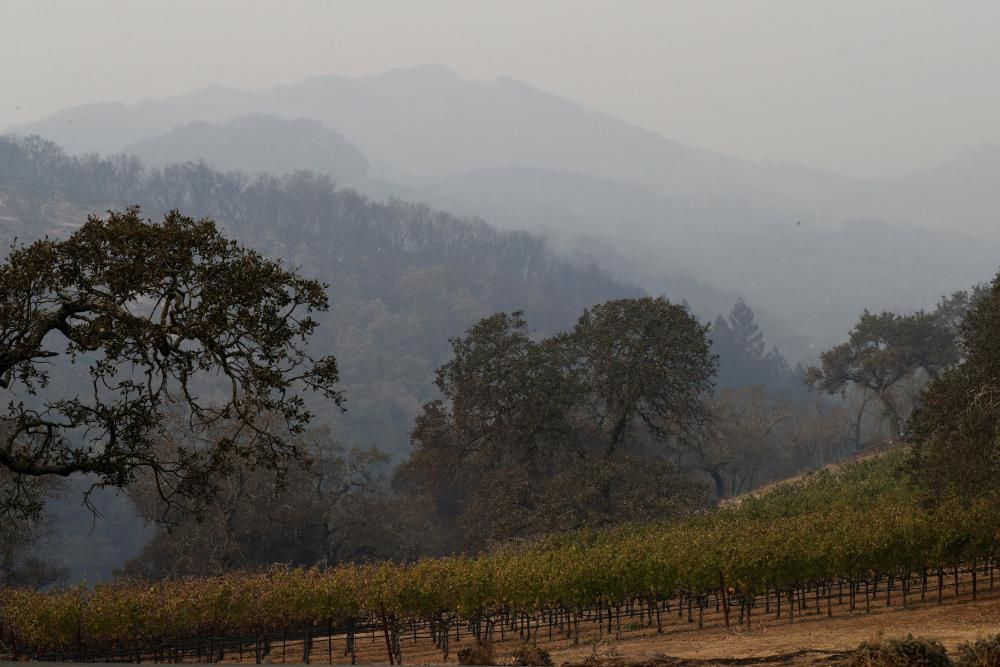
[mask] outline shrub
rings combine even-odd
[[[481,666],[491,666],[496,664],[494,656],[494,650],[492,642],[487,641],[485,642],[477,642],[473,645],[462,649],[458,652],[458,665]]]
[[[585,659],[584,664],[593,667],[613,667],[622,665],[623,661],[615,643],[608,639],[600,639],[593,642],[590,655]]]
[[[506,664],[517,665],[527,667],[552,667],[554,663],[549,653],[536,645],[525,643],[519,646],[513,653],[511,662]]]
[[[937,641],[909,636],[904,639],[894,639],[863,643],[851,654],[850,667],[950,667],[952,663],[944,647]]]
[[[958,649],[959,653],[956,662],[957,667],[1000,667],[1000,635],[991,635],[972,642],[965,642]]]

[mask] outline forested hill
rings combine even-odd
[[[798,202],[854,191],[855,183],[837,175],[793,165],[754,163],[682,144],[601,113],[593,112],[576,102],[506,77],[487,81],[467,80],[444,66],[421,65],[358,78],[330,75],[261,90],[241,90],[216,86],[187,94],[135,104],[99,103],[70,108],[35,122],[6,129],[24,135],[36,133],[55,140],[75,154],[90,151],[120,151],[132,144],[195,121],[223,122],[250,112],[272,114],[285,118],[312,118],[336,130],[358,146],[372,162],[377,175],[396,180],[466,172],[471,169],[518,165],[585,173],[601,177],[650,184],[669,193],[704,196],[724,192],[733,197],[766,197]]]
[[[177,128],[162,136],[148,138],[128,147],[124,152],[135,155],[153,167],[202,159],[217,169],[240,170],[253,173],[266,172],[281,175],[306,170],[329,175],[339,184],[356,181],[368,175],[369,163],[359,148],[334,131],[325,127],[318,121],[306,119],[286,120],[263,114],[250,114],[223,124],[196,122]]]
[[[862,181],[802,166],[743,160],[679,143],[554,94],[508,79],[468,80],[443,67],[420,66],[357,78],[325,76],[263,90],[238,90],[217,86],[177,96],[130,104],[104,103],[71,108],[8,131],[46,136],[71,151],[133,152],[155,164],[203,159],[216,168],[284,173],[292,164],[323,173],[380,201],[392,195],[459,214],[482,216],[494,227],[544,233],[562,252],[591,256],[614,277],[676,300],[686,298],[701,318],[713,319],[741,297],[750,303],[770,339],[790,360],[812,363],[820,349],[837,343],[847,323],[863,310],[932,308],[941,294],[963,289],[993,275],[1000,250],[994,184],[1000,175],[1000,150],[981,150],[930,170],[889,181]]]
[[[218,172],[202,164],[178,164],[159,169],[147,169],[135,157],[70,157],[53,144],[35,137],[24,139],[0,138],[0,241],[27,240],[48,235],[65,235],[67,229],[84,221],[87,214],[139,203],[152,219],[175,207],[188,215],[215,217],[230,235],[266,253],[302,267],[303,273],[329,283],[332,311],[321,315],[320,352],[332,351],[340,361],[348,411],[331,422],[344,444],[374,445],[397,457],[406,451],[409,429],[420,405],[432,396],[433,371],[449,354],[448,338],[460,334],[485,315],[502,310],[523,310],[541,334],[568,328],[584,307],[612,298],[640,294],[640,289],[615,281],[593,266],[576,266],[556,256],[542,238],[526,232],[500,232],[481,221],[459,218],[421,206],[399,202],[375,203],[350,190],[337,190],[329,178],[304,172],[282,177]]]

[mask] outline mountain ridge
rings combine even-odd
[[[18,134],[38,133],[55,141],[72,153],[93,151],[115,153],[141,138],[168,132],[176,126],[197,120],[220,122],[240,113],[255,112],[315,118],[360,146],[376,166],[376,176],[391,177],[427,171],[447,175],[479,167],[540,166],[646,182],[670,192],[725,187],[735,192],[743,188],[760,195],[775,188],[775,183],[754,183],[756,171],[774,172],[785,181],[805,175],[804,186],[812,179],[845,181],[845,177],[803,166],[780,163],[757,163],[686,145],[507,76],[483,81],[464,79],[443,66],[417,66],[356,79],[330,74],[254,91],[212,85],[191,93],[127,105],[98,103],[67,109],[40,121],[7,128]],[[706,182],[691,180],[695,173]]]

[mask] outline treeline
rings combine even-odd
[[[700,484],[677,465],[677,457],[685,442],[696,440],[711,417],[703,400],[710,394],[717,361],[710,351],[707,329],[682,306],[649,297],[611,301],[586,309],[570,331],[535,341],[520,313],[495,315],[480,322],[463,337],[452,340],[453,358],[437,370],[437,384],[445,400],[425,403],[413,432],[414,452],[394,477],[397,490],[426,501],[438,524],[455,527],[462,537],[453,540],[453,548],[469,551],[516,537],[683,515],[704,506],[708,500]]]
[[[502,543],[582,528],[601,528],[638,520],[654,521],[682,517],[762,484],[836,461],[875,442],[902,439],[893,418],[921,406],[923,388],[960,370],[969,360],[969,313],[991,308],[990,289],[980,287],[947,297],[932,312],[863,314],[847,342],[822,354],[821,366],[800,372],[817,389],[803,398],[760,383],[710,390],[718,361],[709,342],[713,330],[695,320],[687,309],[660,298],[618,299],[585,310],[574,327],[549,337],[536,336],[522,313],[499,313],[486,318],[452,341],[452,358],[437,369],[437,386],[444,400],[426,401],[414,425],[412,456],[392,474],[392,494],[373,493],[367,465],[376,453],[357,451],[334,455],[313,472],[304,471],[296,489],[271,498],[252,489],[267,486],[267,478],[241,475],[225,484],[251,491],[220,499],[217,522],[184,521],[181,535],[162,533],[132,571],[153,577],[214,572],[269,563],[282,552],[296,563],[389,559],[408,560],[427,554],[476,553]],[[746,304],[738,304],[728,330],[743,359],[777,369]],[[201,551],[199,559],[187,556],[194,545],[226,545],[228,552]],[[845,395],[840,400],[826,399],[826,392]],[[980,336],[980,346],[989,349],[988,337]]]
[[[452,341],[452,358],[436,370],[440,398],[425,403],[414,424],[412,455],[391,474],[392,493],[379,493],[371,474],[377,451],[336,451],[324,434],[308,434],[316,465],[294,472],[293,483],[274,495],[263,493],[271,482],[265,473],[241,470],[221,481],[223,491],[207,520],[190,517],[157,536],[129,571],[147,577],[218,573],[237,567],[254,567],[281,560],[298,564],[352,560],[408,560],[427,555],[480,552],[502,543],[570,530],[682,517],[709,507],[717,500],[841,457],[849,443],[849,414],[823,400],[799,401],[756,385],[711,392],[717,361],[710,344],[710,330],[684,307],[658,297],[611,300],[585,310],[572,328],[548,337],[535,336],[521,312],[492,314]],[[149,519],[156,519],[157,489],[141,485],[133,491],[150,500],[141,504]]]

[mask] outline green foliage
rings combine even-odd
[[[813,388],[833,394],[842,393],[851,385],[857,385],[874,394],[882,404],[884,414],[889,422],[891,437],[898,437],[906,414],[905,400],[899,395],[904,382],[913,379],[916,373],[921,372],[933,379],[959,361],[959,351],[956,338],[943,317],[937,314],[920,311],[909,315],[899,315],[889,312],[874,314],[866,310],[850,333],[848,341],[821,354],[821,366],[808,369],[806,380]]]
[[[610,301],[585,311],[569,335],[557,338],[557,346],[565,347],[572,371],[583,384],[578,400],[601,425],[606,459],[634,437],[633,426],[640,424],[657,439],[666,440],[689,437],[704,423],[706,416],[703,400],[713,387],[712,379],[717,369],[717,359],[711,354],[708,327],[698,322],[686,308],[661,298],[645,297]]]
[[[853,667],[949,667],[952,663],[943,645],[938,641],[914,637],[909,635],[903,639],[894,639],[863,643],[852,653],[849,664]]]
[[[956,667],[1000,667],[1000,635],[990,635],[971,642],[965,642],[958,647],[958,656],[955,661]]]
[[[685,447],[685,465],[704,472],[713,480],[716,496],[720,499],[749,491],[768,481],[786,479],[806,470],[815,469],[849,454],[850,437],[848,416],[843,408],[821,400],[801,401],[770,391],[763,385],[735,387],[724,387],[706,401],[713,417],[701,437],[689,441]]]
[[[47,494],[56,492],[59,485],[50,479],[28,478],[16,475],[0,467],[0,508],[17,508],[21,511],[0,511],[0,587],[9,586],[40,588],[65,579],[68,574],[65,569],[54,566],[44,559],[45,550],[37,548],[36,542],[47,533],[50,526],[42,514],[41,499]]]
[[[263,567],[278,562],[296,565],[396,556],[390,549],[398,541],[379,525],[394,514],[379,490],[379,471],[385,456],[376,450],[346,450],[330,440],[328,429],[314,429],[295,440],[307,459],[305,463],[290,464],[280,485],[271,471],[238,462],[226,475],[216,478],[217,495],[198,517],[187,513],[170,519],[143,548],[141,554],[125,566],[125,573],[155,580],[170,576],[217,575],[233,569]],[[140,515],[150,524],[159,521],[170,508],[161,498],[153,478],[142,478],[129,489],[129,496]]]
[[[1000,445],[1000,348],[1000,275],[993,282],[989,291],[976,298],[962,325],[963,362],[930,384],[922,396],[922,404],[915,412],[909,424],[910,436],[916,445],[912,470],[918,482],[933,500],[989,498],[1000,492]]]
[[[0,389],[11,398],[0,418],[0,468],[22,477],[93,475],[98,486],[125,487],[142,474],[156,477],[162,497],[198,502],[211,494],[213,478],[237,458],[279,471],[286,461],[300,455],[285,433],[299,433],[312,418],[299,392],[313,391],[339,405],[337,364],[332,356],[313,360],[305,346],[319,324],[310,314],[329,307],[323,286],[224,237],[211,220],[196,221],[173,211],[158,225],[142,219],[137,207],[102,218],[93,216],[65,241],[43,240],[13,249],[0,268]],[[156,448],[167,414],[178,409],[185,413],[192,442],[176,448],[169,459]],[[209,446],[194,442],[205,429],[229,423],[236,432],[253,436],[217,438]],[[74,365],[85,366],[89,382],[81,393],[65,389],[66,375]],[[264,428],[264,415],[278,416],[282,428]],[[32,508],[24,504],[5,509],[28,512]]]
[[[612,300],[584,311],[572,331],[540,340],[533,339],[520,312],[485,317],[462,338],[452,339],[453,359],[438,369],[437,384],[446,401],[427,402],[413,432],[414,452],[397,477],[397,487],[412,494],[430,496],[445,524],[459,523],[466,536],[459,547],[480,547],[484,542],[565,529],[676,515],[703,503],[703,490],[680,475],[667,459],[684,439],[694,439],[707,417],[703,399],[710,390],[715,364],[706,336],[706,329],[684,308],[657,297]]]
[[[727,318],[717,317],[711,328],[712,350],[719,358],[719,371],[716,380],[717,387],[728,388],[752,385],[761,385],[793,395],[801,395],[805,389],[800,379],[789,367],[788,363],[775,346],[768,352],[764,339],[764,335],[756,321],[753,311],[743,299],[739,298]]]

